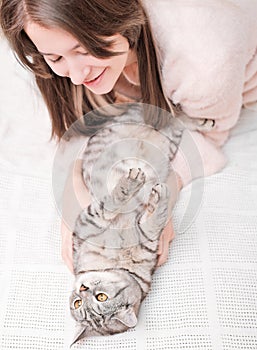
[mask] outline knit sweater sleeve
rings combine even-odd
[[[238,120],[243,102],[243,96],[245,81],[245,74],[247,65],[254,55],[257,44],[257,32],[250,15],[250,10],[239,6],[240,0],[227,1],[209,0],[174,0],[169,2],[165,0],[158,1],[158,13],[152,10],[155,0],[148,0],[149,15],[157,44],[160,50],[164,90],[173,103],[179,104],[187,115],[193,118],[207,118],[215,120],[215,129],[205,133],[195,132],[190,133],[190,142],[194,141],[196,149],[202,160],[203,175],[210,175],[220,170],[225,165],[226,160],[221,148],[229,136],[229,132]],[[184,185],[191,181],[194,177],[190,163],[191,153],[184,151],[188,148],[180,149],[173,163],[175,169],[182,179]]]

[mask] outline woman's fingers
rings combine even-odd
[[[171,220],[169,220],[169,221],[163,230],[159,240],[158,253],[158,259],[157,266],[160,266],[166,262],[168,257],[169,252],[169,248],[170,242],[174,239],[175,235],[173,227]]]
[[[72,233],[67,227],[63,221],[62,222],[61,227],[62,243],[61,252],[62,258],[64,262],[72,273],[74,273],[73,268],[73,250]]]

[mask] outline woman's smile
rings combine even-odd
[[[96,86],[96,85],[100,84],[105,72],[106,72],[107,68],[105,68],[98,76],[92,79],[87,80],[83,82],[83,86],[84,85],[88,87]]]

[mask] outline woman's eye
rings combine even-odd
[[[56,63],[60,61],[62,58],[62,56],[58,57],[59,58],[52,60],[54,59],[49,59],[52,63]]]
[[[88,52],[77,52],[77,54],[82,55],[88,55]]]
[[[81,307],[83,303],[81,299],[76,299],[74,302],[74,307],[76,310],[80,308]]]
[[[108,296],[104,293],[100,293],[96,295],[96,299],[100,302],[105,302],[108,298]]]

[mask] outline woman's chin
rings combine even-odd
[[[107,94],[113,90],[113,86],[105,87],[100,87],[100,86],[97,88],[93,88],[86,86],[86,88],[96,95],[102,95]]]

